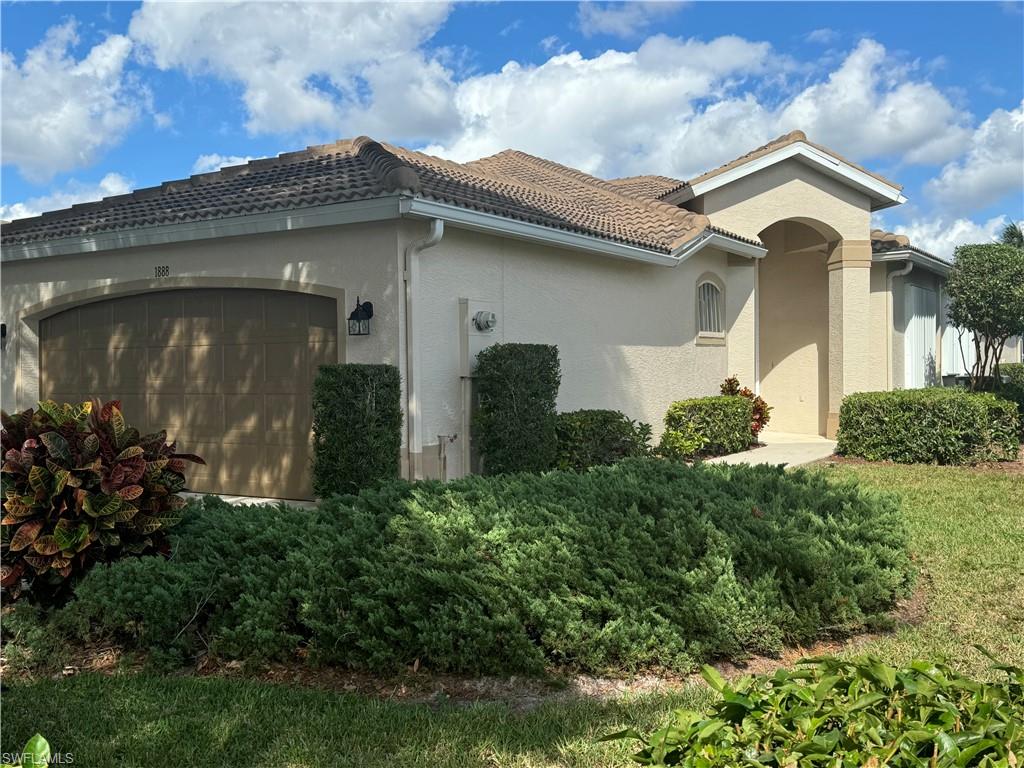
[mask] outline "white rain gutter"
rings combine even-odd
[[[444,219],[434,217],[430,222],[429,231],[426,237],[408,243],[404,250],[403,274],[405,309],[405,343],[407,462],[409,479],[422,479],[422,413],[420,408],[418,384],[418,373],[421,369],[419,335],[416,325],[416,294],[419,281],[419,253],[435,246],[442,240],[444,232]]]
[[[901,278],[910,274],[914,267],[914,262],[908,259],[904,267],[889,273],[887,277],[887,312],[888,316],[887,351],[887,389],[892,390],[894,386],[893,367],[893,338],[895,331],[894,306],[893,294],[895,277]]]
[[[767,252],[766,248],[709,230],[678,248],[670,254],[657,253],[647,249],[592,236],[522,221],[419,198],[403,198],[401,215],[413,218],[440,218],[461,228],[574,250],[598,254],[655,265],[673,267],[707,247],[714,247],[749,258],[763,258]]]

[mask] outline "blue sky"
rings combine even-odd
[[[956,243],[991,238],[1008,219],[1024,219],[1024,5],[1018,3],[617,3],[327,4],[183,4],[6,2],[1,4],[3,53],[2,216],[10,219],[230,164],[361,133],[464,161],[513,146],[605,177],[654,172],[684,178],[733,158],[780,134],[799,127],[813,139],[904,184],[910,203],[881,215],[877,224],[909,233],[915,243],[946,256]]]

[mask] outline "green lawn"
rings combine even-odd
[[[611,703],[580,701],[571,705],[550,703],[524,714],[500,704],[438,707],[383,702],[348,694],[233,680],[129,675],[110,677],[83,675],[63,680],[12,683],[3,696],[2,750],[18,748],[36,729],[48,737],[56,751],[73,753],[76,766],[180,766],[198,764],[244,766],[358,766],[362,767],[431,766],[628,766],[628,750],[620,745],[594,745],[593,738],[627,723],[650,729],[674,706],[700,706],[709,694],[697,684],[680,694],[628,698]],[[858,639],[847,652],[872,652],[896,663],[921,655],[944,655],[965,671],[984,672],[986,661],[971,645],[978,642],[1009,662],[1024,663],[1024,475],[932,467],[847,466],[822,470],[844,476],[854,473],[868,484],[901,493],[913,536],[913,549],[922,573],[915,610],[920,620],[884,636]]]

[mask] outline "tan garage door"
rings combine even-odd
[[[141,294],[81,305],[41,321],[41,397],[70,403],[94,396],[122,401],[126,419],[145,433],[165,429],[181,450],[200,454],[208,466],[194,468],[188,476],[191,490],[285,498],[310,498],[311,387],[318,365],[338,360],[337,306],[334,299],[282,291],[238,289],[190,289]]]

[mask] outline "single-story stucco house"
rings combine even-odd
[[[191,478],[197,490],[288,498],[309,497],[310,389],[318,365],[336,361],[395,364],[402,373],[406,422],[402,467],[409,477],[457,477],[469,471],[473,357],[486,344],[515,341],[556,344],[563,364],[559,409],[614,408],[659,427],[668,404],[677,399],[717,393],[720,382],[731,373],[758,390],[774,408],[771,427],[780,431],[832,435],[844,394],[934,383],[963,365],[944,320],[942,287],[949,263],[912,246],[906,238],[870,229],[872,212],[905,202],[900,186],[810,141],[798,130],[687,182],[655,175],[607,180],[513,150],[462,164],[361,138],[339,141],[13,222],[2,226],[3,403],[8,410],[30,406],[40,397],[75,402],[93,395],[122,400],[127,417],[142,430],[162,428],[209,462]],[[350,336],[347,321],[359,301],[373,304],[368,334]]]

